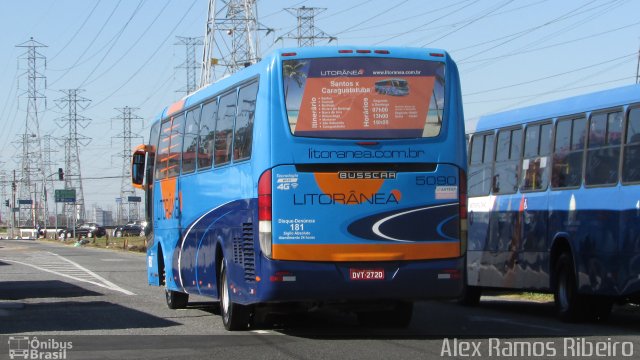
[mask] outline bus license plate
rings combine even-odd
[[[384,269],[355,269],[351,268],[350,271],[350,280],[384,280],[385,276]]]

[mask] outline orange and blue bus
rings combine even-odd
[[[588,318],[603,319],[611,312],[613,302],[640,301],[640,85],[631,85],[481,117],[470,141],[469,170],[469,238],[466,303],[477,303],[483,289],[553,292],[558,315],[567,321]]]
[[[166,108],[151,127],[150,140],[135,151],[132,164],[133,184],[146,190],[147,214],[152,227],[148,245],[148,282],[165,288],[168,307],[186,307],[190,294],[204,295],[220,301],[223,324],[229,330],[246,329],[256,309],[305,308],[320,304],[347,307],[364,324],[382,323],[394,326],[405,326],[410,322],[415,300],[456,297],[462,291],[466,241],[466,150],[460,84],[456,65],[444,50],[399,48],[377,49],[343,47],[335,48],[297,48],[277,51],[257,63],[206,87]],[[377,82],[399,76],[411,87],[411,94],[388,96],[376,92]]]

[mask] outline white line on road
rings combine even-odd
[[[24,265],[35,269],[53,274],[78,281],[91,284],[111,290],[120,292],[127,295],[135,295],[135,293],[122,288],[99,275],[80,265],[55,253],[47,252],[47,254],[53,255],[55,258],[67,263],[64,267],[58,261],[54,266],[52,262],[47,261],[46,265],[42,263],[34,264],[11,259],[0,259],[2,261]],[[30,259],[44,259],[40,256],[34,256]]]
[[[99,280],[113,290],[121,292],[127,295],[135,295],[135,294],[118,286],[115,284],[107,280],[101,276],[85,268],[78,264],[55,253],[49,252],[50,254],[54,255],[67,262],[73,265],[79,269],[91,275]]]

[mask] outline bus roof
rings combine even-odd
[[[640,85],[632,85],[605,90],[535,105],[511,110],[499,113],[482,116],[478,121],[476,128],[474,132],[478,132],[503,127],[548,119],[558,117],[565,116],[637,102],[640,102]]]

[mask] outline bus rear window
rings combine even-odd
[[[299,59],[283,61],[283,83],[288,120],[291,132],[295,136],[323,138],[354,139],[388,139],[433,137],[438,135],[442,126],[444,103],[444,75],[445,67],[443,63],[423,60],[388,58],[318,58],[314,59]]]

